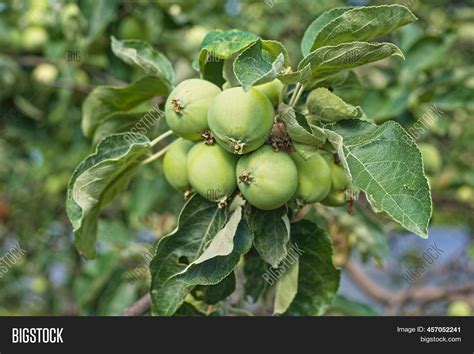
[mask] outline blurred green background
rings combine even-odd
[[[252,1],[240,0],[175,1],[120,0],[0,0],[0,258],[18,243],[27,252],[0,274],[0,315],[117,315],[148,291],[148,273],[143,271],[143,256],[155,241],[172,229],[183,200],[164,182],[159,162],[145,169],[122,197],[115,200],[102,215],[99,227],[99,254],[97,260],[85,261],[75,251],[64,205],[68,179],[75,167],[90,151],[90,142],[83,137],[80,127],[82,101],[96,85],[118,85],[135,80],[139,74],[113,56],[110,47],[110,35],[122,39],[142,39],[150,42],[172,61],[178,81],[197,75],[191,67],[202,39],[209,30],[237,28],[257,34],[266,39],[279,39],[288,49],[294,66],[301,57],[299,43],[307,26],[321,13],[334,7],[398,3],[393,1],[283,0]],[[474,62],[474,9],[470,1],[426,1],[408,0],[397,2],[410,8],[420,20],[403,28],[387,39],[399,45],[406,57],[406,61],[386,60],[357,69],[358,77],[334,91],[350,104],[358,105],[378,123],[393,118],[410,131],[422,148],[433,196],[432,238],[428,242],[403,233],[395,224],[383,223],[361,212],[351,218],[343,208],[334,210],[318,207],[315,218],[324,217],[336,248],[335,263],[350,266],[344,275],[338,298],[328,314],[365,315],[390,314],[472,314],[474,295],[447,297],[433,303],[407,304],[397,310],[375,299],[357,284],[358,270],[394,292],[425,284],[448,287],[474,280],[473,212],[474,208]],[[402,274],[433,242],[437,242],[444,251],[442,259],[431,267],[414,285],[403,283]],[[239,307],[266,314],[268,310],[264,302],[257,304],[239,303]],[[135,269],[138,278],[129,278]]]

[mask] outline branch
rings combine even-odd
[[[150,308],[151,304],[151,298],[149,294],[147,294],[141,298],[135,303],[125,310],[123,313],[124,316],[140,316],[147,312]]]
[[[441,300],[447,300],[458,295],[469,294],[474,294],[474,283],[469,283],[448,289],[432,286],[417,286],[407,290],[403,290],[396,292],[392,292],[380,286],[367,276],[354,261],[350,260],[347,263],[345,268],[350,276],[356,283],[363,290],[370,296],[378,301],[388,305],[393,309],[406,303],[412,301],[422,304],[427,304]]]
[[[348,260],[345,266],[346,271],[350,276],[357,284],[363,290],[370,296],[380,302],[387,304],[393,302],[394,295],[382,287],[377,284],[365,274],[355,262],[351,260]]]

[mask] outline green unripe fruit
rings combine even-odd
[[[47,63],[42,63],[37,66],[32,72],[32,76],[35,81],[40,82],[46,84],[50,84],[56,80],[59,74],[57,69],[54,65]]]
[[[320,203],[327,206],[336,207],[342,206],[347,203],[346,202],[345,192],[343,191],[331,190],[327,196]]]
[[[213,201],[219,201],[233,193],[237,186],[235,178],[235,169],[237,160],[236,156],[229,153],[217,144],[212,145],[208,145],[204,143],[197,143],[189,152],[187,162],[187,173],[189,181],[191,185],[197,193],[206,198]]]
[[[465,185],[460,187],[456,190],[455,196],[457,200],[462,201],[460,202],[470,203],[474,202],[474,190],[469,186]]]
[[[470,306],[467,302],[459,300],[453,302],[448,306],[447,313],[448,316],[470,316],[472,312],[471,313],[472,310]]]
[[[345,191],[349,185],[349,181],[342,166],[335,163],[333,157],[327,154],[324,154],[323,157],[328,165],[331,172],[331,189],[328,195],[320,202],[323,204],[329,206],[335,207],[344,205],[346,202]]]
[[[195,141],[200,140],[202,135],[208,128],[207,118],[209,107],[212,101],[221,91],[219,87],[210,82],[199,79],[190,79],[182,82],[173,89],[168,98],[165,105],[165,116],[168,126],[178,135],[188,140]]]
[[[172,187],[179,191],[184,192],[190,189],[190,184],[188,179],[186,167],[187,163],[187,154],[194,144],[186,140],[180,139],[173,142],[166,153],[163,160],[163,170],[165,178]]]
[[[331,190],[344,191],[348,187],[349,181],[343,168],[341,164],[336,164],[332,156],[324,153],[323,157],[328,165],[331,172]]]
[[[255,86],[253,87],[257,90],[262,93],[269,98],[273,105],[275,106],[278,104],[281,91],[282,91],[284,86],[282,82],[277,79],[267,83]]]
[[[48,35],[47,31],[43,28],[38,26],[28,27],[22,34],[22,45],[24,49],[31,50],[35,50],[41,48],[45,43],[48,39]]]
[[[238,154],[244,154],[255,150],[262,146],[270,132],[273,124],[274,112],[273,107],[269,99],[264,95],[254,88],[247,92],[240,87],[235,87],[226,90],[219,94],[213,101],[209,109],[208,118],[209,127],[218,143],[230,152]]]
[[[305,160],[297,153],[293,153],[291,156],[296,165],[298,173],[298,185],[296,193],[296,197],[301,199],[307,203],[314,203],[322,200],[329,194],[331,187],[331,172],[329,166],[321,155],[315,152],[309,159]]]
[[[134,39],[147,40],[146,29],[145,25],[137,19],[132,17],[128,17],[120,23],[118,31],[120,39]]]
[[[425,143],[419,143],[418,146],[422,155],[423,159],[424,167],[426,173],[431,174],[437,174],[441,170],[442,164],[442,160],[438,150],[433,145]]]
[[[292,158],[286,152],[275,152],[270,146],[266,145],[251,153],[240,158],[237,164],[236,174],[239,188],[242,193],[249,203],[258,208],[264,210],[271,210],[282,206],[290,200],[297,190],[298,182],[298,174],[296,166]]]

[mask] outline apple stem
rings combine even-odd
[[[295,106],[304,90],[304,85],[298,82],[296,85],[289,103],[290,106],[293,107]]]
[[[141,164],[144,165],[152,162],[158,159],[166,153],[170,146],[171,145],[168,145],[162,149],[149,157],[142,162]]]
[[[169,136],[173,134],[174,133],[170,130],[167,131],[153,140],[150,145],[152,147],[153,147],[161,141],[168,137]]]

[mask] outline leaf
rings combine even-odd
[[[172,89],[174,81],[174,74],[172,65],[168,59],[160,52],[156,50],[147,42],[139,40],[126,40],[122,41],[115,39],[112,35],[111,40],[112,42],[111,47],[114,54],[123,61],[128,64],[142,69],[145,75],[159,78],[165,83],[169,91]]]
[[[398,28],[416,20],[416,18],[410,10],[402,5],[391,5],[360,7],[354,8],[347,11],[340,10],[341,14],[328,23],[322,25],[320,31],[314,36],[314,40],[310,48],[309,53],[320,47],[336,45],[343,43],[368,41],[391,32]]]
[[[208,62],[214,62],[218,59],[231,59],[235,53],[239,53],[257,40],[259,37],[253,34],[234,29],[227,31],[213,31],[208,33],[201,44],[199,56],[199,68],[201,73],[205,73],[205,67]]]
[[[162,238],[158,243],[154,257],[150,264],[152,309],[153,313],[164,316],[170,316],[179,308],[188,294],[194,286],[186,283],[177,277],[187,266],[191,262],[198,258],[205,246],[225,224],[227,217],[225,210],[218,208],[218,205],[203,198],[198,195],[194,195],[185,204],[178,218],[178,227],[170,234]]]
[[[313,223],[307,220],[303,220],[292,225],[291,234],[292,243],[299,249],[298,268],[298,291],[287,311],[286,310],[285,315],[298,316],[318,316],[324,313],[333,300],[338,288],[340,277],[340,271],[335,268],[332,261],[332,246],[331,241],[326,232]]]
[[[310,93],[307,100],[309,113],[317,119],[314,123],[310,118],[309,122],[316,124],[318,119],[319,120],[325,123],[349,119],[357,119],[362,117],[363,113],[360,107],[351,107],[340,98],[327,89],[325,88],[317,88]]]
[[[284,61],[284,66],[287,67],[291,67],[291,64],[288,52],[284,45],[280,42],[275,40],[262,40],[262,49],[266,52],[268,52],[273,58],[277,58],[281,53],[283,56]]]
[[[252,207],[246,216],[246,218],[250,231],[253,235],[254,241],[254,246],[264,261],[275,267],[287,256],[287,245],[290,237],[289,230],[290,232],[289,220],[287,214],[287,208],[283,207],[273,210],[265,211]]]
[[[439,93],[435,94],[432,100],[432,105],[439,108],[439,110],[445,111],[453,111],[456,109],[463,109],[469,111],[474,111],[474,102],[471,97],[474,97],[474,88],[472,87],[458,85],[447,92]]]
[[[285,63],[285,58],[283,53],[279,53],[276,58],[268,52],[262,50],[262,42],[260,39],[241,52],[234,62],[234,73],[239,82],[243,86],[244,91],[248,91],[252,86],[269,82],[276,78],[284,67]]]
[[[143,156],[149,151],[150,143],[145,136],[136,134],[132,142],[125,134],[116,134],[108,137],[101,142],[94,153],[81,162],[72,175],[68,185],[66,208],[68,216],[72,224],[75,237],[75,245],[79,252],[86,258],[94,258],[96,253],[95,249],[97,226],[97,219],[100,209],[110,201],[127,186],[130,178],[141,161]]]
[[[417,78],[420,72],[439,67],[443,64],[455,39],[453,35],[448,35],[442,41],[430,38],[425,38],[416,43],[408,52],[407,59],[403,64],[400,71],[400,81],[406,84],[412,84]]]
[[[396,122],[388,121],[378,126],[361,120],[341,121],[330,127],[332,133],[327,131],[330,142],[334,145],[351,180],[353,186],[365,192],[370,203],[375,212],[384,212],[408,230],[424,238],[428,236],[427,229],[432,211],[430,189],[424,172],[421,154],[414,142],[404,129]]]
[[[220,301],[225,299],[233,293],[235,289],[236,285],[236,281],[234,272],[231,272],[228,276],[218,283],[214,285],[200,285],[196,286],[193,290],[193,294],[194,298],[207,304],[212,305],[216,304]]]
[[[223,73],[224,61],[232,59],[239,53],[256,41],[259,37],[251,33],[240,31],[235,29],[228,31],[213,31],[208,33],[201,44],[197,66],[203,78],[221,87],[224,82]]]
[[[338,17],[345,12],[351,10],[351,7],[345,7],[341,8],[335,8],[325,12],[316,19],[311,24],[306,30],[303,36],[301,44],[301,49],[304,57],[308,55],[312,50],[313,45],[317,36],[319,32],[333,20]]]
[[[375,309],[370,306],[351,299],[345,297],[341,295],[336,295],[333,303],[329,309],[329,311],[331,314],[335,313],[339,315],[348,316],[380,316],[381,314]]]
[[[356,67],[392,56],[397,56],[404,57],[401,51],[394,44],[388,43],[375,43],[354,42],[350,43],[345,43],[334,46],[327,46],[317,49],[304,58],[298,65],[299,72],[309,64],[311,68],[311,76],[305,79],[308,81],[313,78],[321,78],[338,72],[342,70]]]
[[[172,315],[196,285],[214,285],[219,283],[233,272],[241,256],[250,249],[252,241],[250,233],[245,223],[241,222],[242,212],[240,206],[236,208],[228,222],[224,225],[226,217],[225,212],[214,203],[208,201],[198,196],[193,196],[183,209],[179,218],[178,229],[172,234],[164,238],[159,242],[156,254],[150,266],[152,274],[152,286],[151,291],[154,313],[161,315]]]
[[[88,41],[91,42],[101,34],[114,19],[116,15],[118,6],[120,2],[119,0],[86,0],[81,3],[81,9],[88,20],[88,34],[87,32]]]
[[[318,127],[314,125],[310,125],[306,119],[306,117],[294,111],[292,107],[284,104],[280,104],[279,109],[279,117],[286,127],[293,144],[297,150],[302,156],[304,159],[309,158],[311,153],[315,151],[320,147],[324,145],[326,141],[325,133]],[[310,155],[306,154],[307,151]]]
[[[290,267],[280,278],[276,284],[276,288],[274,304],[274,315],[278,315],[282,314],[287,311],[289,307],[294,299],[298,291],[299,262],[295,261]]]
[[[218,232],[204,252],[184,270],[176,277],[183,280],[187,283],[195,285],[210,285],[217,284],[232,272],[240,259],[240,257],[250,250],[252,243],[252,238],[246,223],[242,221],[242,206],[238,206],[232,214],[225,227]]]
[[[192,316],[203,317],[206,315],[205,314],[201,312],[195,307],[191,304],[187,302],[184,302],[178,309],[175,314],[175,316],[182,316],[190,317]]]
[[[309,63],[306,66],[299,70],[294,72],[292,71],[291,67],[287,68],[278,76],[278,79],[283,82],[283,83],[288,85],[300,82],[306,82],[310,80],[312,75],[311,66]]]
[[[94,132],[93,139],[93,144],[95,145],[104,138],[113,134],[125,132],[130,132],[132,128],[137,125],[143,117],[144,117],[150,112],[114,112],[105,117],[104,119]],[[145,135],[149,132],[144,130]]]
[[[128,111],[141,103],[146,101],[156,96],[166,95],[168,92],[168,87],[163,81],[154,77],[145,77],[127,86],[122,87],[102,86],[96,87],[88,96],[85,100],[82,106],[83,115],[82,120],[82,130],[87,137],[92,137],[94,132],[103,120],[111,113],[118,112]]]
[[[232,251],[234,247],[234,237],[236,233],[237,229],[242,218],[242,208],[238,207],[232,215],[227,223],[224,228],[219,231],[212,240],[212,241],[203,253],[194,261],[189,265],[185,271],[194,265],[196,265],[204,262],[215,257],[221,256],[225,256],[229,255]]]
[[[356,84],[360,87],[360,81],[354,71],[350,70],[344,70],[334,74],[318,79],[312,80],[309,84],[305,85],[305,89],[309,90],[320,87],[323,87],[335,89],[343,87],[348,85],[352,85]]]
[[[396,117],[404,112],[407,107],[409,99],[409,93],[407,93],[403,87],[394,86],[396,87],[391,87],[384,90],[374,89],[367,89],[361,103],[364,111],[368,117],[377,123],[381,123],[385,121]]]
[[[407,53],[415,44],[425,36],[425,34],[422,28],[416,24],[410,24],[405,26],[399,31],[395,34],[395,42],[403,52]]]
[[[267,289],[269,284],[265,280],[263,276],[269,267],[267,263],[263,261],[256,250],[253,247],[245,256],[245,260],[243,272],[244,272],[244,286],[245,300],[251,303],[256,303]]]

